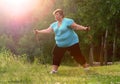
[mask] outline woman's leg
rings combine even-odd
[[[65,48],[61,48],[57,46],[55,46],[55,48],[53,50],[53,60],[52,71],[57,71],[59,66],[60,66],[61,61],[63,57],[66,50]]]
[[[88,66],[87,62],[85,58],[81,52],[79,45],[79,43],[76,44],[68,48],[68,51],[70,51],[70,53],[74,58],[76,61],[77,62],[83,66],[85,68],[89,67]]]

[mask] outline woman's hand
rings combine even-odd
[[[90,27],[86,27],[86,29],[84,30],[89,31],[90,29]]]
[[[38,34],[39,32],[39,30],[35,29],[33,30],[34,34]]]

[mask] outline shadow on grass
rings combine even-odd
[[[0,68],[0,74],[3,74],[7,72],[8,71],[4,68]]]
[[[25,80],[19,79],[21,80],[4,80],[0,81],[0,84],[7,84],[5,83],[12,84],[32,84],[32,81],[30,80]]]

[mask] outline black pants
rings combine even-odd
[[[82,55],[79,45],[79,43],[77,43],[69,47],[63,48],[64,47],[59,47],[56,45],[53,50],[52,55],[53,53],[53,65],[55,65],[59,66],[64,55],[66,51],[69,51],[71,56],[73,56],[76,61],[77,62],[82,65],[86,63],[85,57]]]

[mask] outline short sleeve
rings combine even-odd
[[[55,27],[56,23],[55,22],[51,24],[50,23],[50,27],[53,29]]]
[[[74,20],[72,19],[68,19],[67,23],[70,27],[74,22]]]

